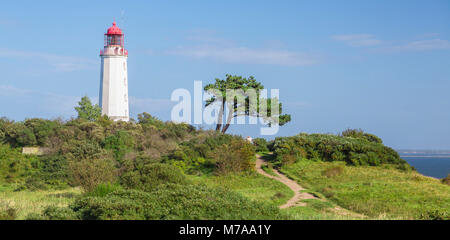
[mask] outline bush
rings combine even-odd
[[[27,214],[26,220],[76,220],[80,219],[79,214],[74,211],[70,208],[66,207],[62,207],[50,206],[46,208],[45,208],[43,212],[40,214],[36,213],[32,213],[28,215]]]
[[[9,207],[5,208],[7,209],[0,209],[0,220],[15,220],[17,216],[17,212],[16,209]]]
[[[13,147],[33,146],[37,145],[37,141],[32,129],[28,128],[25,124],[21,122],[16,122],[18,123],[9,124],[6,129],[5,128],[8,141]]]
[[[341,136],[348,137],[356,138],[366,140],[370,142],[378,143],[382,144],[382,140],[378,137],[372,134],[365,133],[362,129],[347,129],[341,133]]]
[[[376,136],[353,130],[347,130],[340,136],[328,134],[301,134],[290,137],[280,137],[275,139],[273,146],[275,157],[275,164],[280,165],[289,164],[304,158],[328,161],[344,161],[350,165],[361,166],[379,166],[385,164],[393,164],[399,169],[406,170],[411,169],[405,160],[401,159],[398,153],[391,148],[384,146],[381,141],[375,140]]]
[[[263,138],[256,138],[254,139],[253,140],[253,144],[254,144],[256,148],[255,150],[258,152],[268,152],[269,150],[267,144],[268,146],[267,140]]]
[[[230,145],[224,145],[214,151],[212,156],[214,157],[216,167],[214,171],[217,175],[224,175],[229,173],[245,171],[250,171],[254,169],[252,162],[255,156],[255,151],[253,147],[248,143],[244,141],[233,140]]]
[[[212,188],[201,185],[188,185],[166,184],[159,186],[150,192],[145,192],[137,190],[120,190],[109,194],[104,197],[84,197],[79,199],[72,205],[72,209],[80,215],[82,219],[105,220],[124,219],[144,220],[159,219],[178,219],[193,220],[208,219],[212,220],[217,219],[281,219],[285,218],[277,207],[257,202],[251,201],[237,193],[226,190],[222,188]]]
[[[185,175],[181,172],[179,168],[171,165],[159,163],[152,164],[148,164],[139,169],[138,169],[124,173],[121,177],[121,182],[123,186],[129,189],[138,189],[144,191],[150,191],[162,184],[168,183],[181,184],[187,184],[188,181]]]
[[[442,183],[448,185],[450,185],[450,174],[448,174],[448,176],[442,179],[441,180]]]
[[[103,143],[104,148],[113,150],[116,160],[120,162],[126,153],[127,153],[133,150],[134,148],[135,142],[134,144],[134,139],[128,132],[124,131],[119,131],[112,135],[106,137]]]
[[[115,166],[115,161],[111,157],[105,156],[101,158],[95,158],[93,159],[89,158],[69,161],[69,170],[72,184],[81,186],[85,192],[91,191],[98,185],[102,183],[111,183],[115,181],[117,176],[117,170]]]

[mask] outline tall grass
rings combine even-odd
[[[340,206],[375,219],[450,219],[450,187],[440,182],[440,180],[423,176],[414,171],[407,172],[379,167],[362,166],[358,167],[351,166],[347,166],[342,162],[314,162],[305,160],[301,160],[294,164],[283,166],[281,170],[291,178],[297,180],[300,184],[309,189],[321,193],[332,201]],[[331,169],[337,169],[342,167],[342,171],[338,174],[328,174]]]
[[[74,201],[75,197],[81,194],[81,190],[78,188],[71,188],[63,190],[34,191],[20,191],[16,192],[11,188],[4,187],[0,189],[0,208],[11,208],[15,209],[16,213],[16,219],[25,219],[28,214],[35,213],[40,214],[46,207],[51,206],[65,207]]]

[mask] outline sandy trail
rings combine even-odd
[[[294,206],[306,206],[306,203],[300,202],[300,200],[307,199],[319,199],[311,194],[304,192],[300,192],[300,191],[305,189],[298,184],[298,183],[282,174],[277,170],[273,168],[273,172],[277,175],[275,176],[271,175],[265,172],[261,167],[267,163],[262,159],[260,155],[256,155],[257,159],[256,160],[256,169],[258,173],[263,175],[269,178],[274,179],[284,184],[289,187],[293,192],[294,190],[294,196],[290,199],[284,204],[280,206],[281,209],[286,208],[288,208]]]

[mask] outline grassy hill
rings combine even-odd
[[[349,130],[340,135],[304,134],[283,138],[278,138],[270,142],[258,138],[251,145],[241,137],[209,131],[198,130],[189,125],[164,122],[144,113],[139,115],[138,121],[125,122],[113,122],[106,118],[90,121],[80,119],[62,120],[28,119],[22,122],[14,122],[4,118],[0,120],[0,219],[449,219],[450,186],[433,179],[422,176],[416,172],[390,148],[383,145],[381,139],[358,130]],[[299,183],[319,199],[302,200],[302,205],[285,209],[278,208],[294,195],[288,187],[277,181],[257,174],[254,169],[256,151],[274,151],[269,157],[270,164],[264,169],[270,173],[273,166]],[[36,146],[46,149],[43,156],[22,155],[21,147]]]

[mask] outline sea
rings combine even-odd
[[[447,153],[435,153],[430,151],[422,152],[405,152],[399,151],[400,156],[410,164],[411,166],[415,167],[418,172],[426,176],[437,178],[445,178],[450,172],[450,154],[446,152]]]

